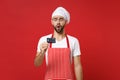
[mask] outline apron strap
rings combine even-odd
[[[67,48],[69,48],[69,42],[68,37],[65,33],[66,36]],[[50,43],[50,49],[52,47],[52,43]],[[53,33],[51,37],[53,38]]]

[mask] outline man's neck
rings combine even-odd
[[[58,32],[54,31],[53,37],[57,39],[56,40],[60,41],[61,40],[64,38],[65,38],[66,34],[65,36],[65,32],[61,33],[56,33]]]

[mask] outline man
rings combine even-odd
[[[70,20],[70,15],[68,11],[64,8],[62,7],[58,7],[52,14],[51,21],[52,27],[53,25],[54,30],[53,34],[51,34],[41,37],[38,43],[37,52],[34,62],[35,66],[40,66],[42,63],[44,59],[44,55],[46,60],[47,69],[45,77],[45,80],[73,80],[73,74],[74,74],[71,68],[73,66],[71,65],[73,62],[71,61],[74,61],[74,67],[75,72],[76,80],[83,80],[82,70],[82,66],[80,60],[80,55],[81,55],[79,43],[78,39],[65,33],[65,29],[64,29],[67,24],[69,24]],[[52,42],[48,43],[50,42],[47,42],[47,38],[51,38],[51,41],[53,40],[53,44]]]

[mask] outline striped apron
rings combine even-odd
[[[50,42],[50,46],[48,50],[48,62],[45,78],[45,80],[73,80],[73,74],[71,62],[71,57],[69,43],[68,38],[66,35],[67,48],[51,48],[51,44],[52,45]]]

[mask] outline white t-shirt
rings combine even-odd
[[[67,34],[70,47],[71,57],[71,63],[72,61],[72,57],[81,55],[80,46],[78,39],[72,36],[68,35]],[[67,44],[66,37],[60,41],[57,41],[56,39],[56,43],[52,43],[52,46],[50,47],[55,48],[67,48]],[[37,52],[40,52],[40,44],[44,42],[47,42],[47,38],[51,38],[52,34],[50,34],[45,36],[44,36],[40,38],[38,44],[37,48]],[[45,54],[46,60],[47,65],[48,63],[48,49]]]

